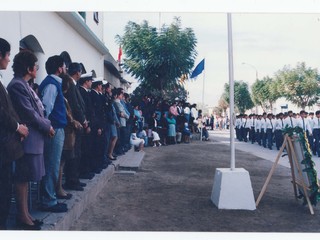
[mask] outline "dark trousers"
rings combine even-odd
[[[74,152],[73,156],[66,161],[65,165],[65,169],[64,171],[66,179],[66,183],[71,184],[75,184],[79,182],[79,174],[81,158],[82,138],[82,131],[78,130],[77,129],[76,134],[75,141]]]
[[[261,132],[261,136],[260,134],[261,138],[263,147],[266,147],[267,139],[267,135],[262,128]]]
[[[271,150],[273,143],[272,144],[273,139],[273,134],[272,129],[267,129],[266,137],[267,139],[268,144],[268,148],[270,148]]]
[[[276,130],[275,131],[274,133],[275,137],[275,141],[277,149],[279,150],[283,143],[283,139],[284,141],[283,137],[282,130],[278,130],[280,129]]]
[[[241,140],[244,140],[242,141],[247,142],[248,140],[248,133],[249,129],[247,128],[241,127]]]
[[[249,131],[249,140],[251,140],[252,145],[256,140],[256,136],[255,129],[252,127]]]
[[[91,158],[92,160],[91,154],[92,140],[91,133],[88,134],[84,133],[83,133],[81,137],[82,137],[81,142],[81,151],[82,149],[79,167],[79,172],[80,174],[84,174],[90,172],[91,172],[90,165],[91,167]]]
[[[315,129],[313,130],[314,144],[314,151],[319,157],[320,155],[320,129]]]
[[[235,129],[236,133],[236,137],[240,142],[241,140],[241,129],[236,127]]]
[[[3,166],[0,165],[0,230],[5,230],[6,228],[7,219],[9,215],[11,199],[12,189],[12,164],[8,164]]]
[[[255,137],[256,141],[260,146],[261,144],[261,137],[260,130],[256,130],[255,133]]]
[[[306,133],[309,145],[312,152],[314,152],[313,145],[314,147],[314,140],[313,135],[310,135],[308,130],[307,129]]]
[[[93,172],[98,169],[102,167],[104,158],[105,144],[105,134],[103,130],[101,135],[98,135],[97,133],[97,129],[94,129],[92,132],[92,143],[91,154],[90,168]]]

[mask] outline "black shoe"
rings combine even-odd
[[[113,161],[117,160],[117,157],[113,157],[115,156],[111,157],[110,156],[107,158],[111,161]]]
[[[102,169],[106,169],[107,168],[109,164],[107,163],[103,163],[105,164],[102,164],[101,168],[102,166]]]
[[[102,168],[97,168],[93,171],[97,174],[98,174],[102,172]]]
[[[36,219],[32,221],[34,222],[33,223],[36,225],[40,226],[44,224],[44,222],[42,220]]]
[[[86,187],[88,185],[86,183],[80,182],[79,181],[79,185],[82,187]]]
[[[73,195],[71,193],[67,193],[67,195],[63,196],[65,195],[57,195],[57,199],[64,199],[68,200],[72,198]]]
[[[57,204],[50,207],[41,208],[40,210],[43,211],[57,213],[67,212],[68,210],[67,206],[66,205],[66,204],[61,203],[57,203]]]
[[[80,184],[65,184],[63,187],[66,189],[78,191],[84,191],[84,189],[81,185],[80,187]]]
[[[41,229],[40,225],[34,224],[35,225],[31,225],[21,222],[22,221],[17,221],[16,225],[18,230],[33,230],[33,231],[37,230],[41,230]]]
[[[79,175],[79,178],[82,179],[87,179],[91,180],[94,176],[95,174],[91,172],[86,172],[88,173],[83,173]]]

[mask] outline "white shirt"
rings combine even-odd
[[[286,126],[293,127],[293,128],[296,127],[296,119],[293,117],[289,117],[289,116],[285,118],[284,120],[284,124],[285,128]]]
[[[267,118],[262,118],[261,121],[261,131],[267,132],[266,131],[266,129],[267,125],[266,127],[267,123]]]
[[[280,130],[284,129],[285,125],[284,123],[284,119],[280,119],[280,118],[276,120],[275,123],[275,130]]]
[[[309,133],[313,133],[312,132],[308,119],[300,117],[302,118],[298,119],[297,124],[296,126],[300,127],[305,131],[307,131],[307,129]]]

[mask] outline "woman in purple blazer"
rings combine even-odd
[[[17,224],[21,229],[32,230],[40,230],[43,222],[38,220],[34,220],[31,216],[28,209],[28,182],[33,181],[40,181],[45,174],[43,153],[45,136],[54,136],[54,131],[49,120],[44,117],[43,107],[40,100],[30,86],[29,87],[28,80],[36,78],[38,68],[36,55],[29,51],[21,51],[14,57],[13,66],[14,77],[9,84],[7,88],[12,101],[13,105],[21,120],[29,129],[29,135],[24,139],[23,144],[25,154],[22,158],[16,161],[16,167],[14,180],[16,189],[17,213]]]

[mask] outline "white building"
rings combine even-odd
[[[34,52],[38,58],[39,70],[35,82],[39,83],[46,77],[45,64],[48,57],[55,55],[62,55],[69,60],[82,63],[87,73],[94,70],[97,77],[102,77],[116,87],[125,87],[129,84],[123,79],[119,73],[117,64],[104,43],[103,39],[104,31],[103,16],[102,12],[11,12],[0,12],[0,19],[1,37],[7,40],[11,45],[11,60],[17,54],[20,48],[26,48]],[[12,61],[7,70],[2,73],[4,85],[7,85],[14,75],[11,68]]]

